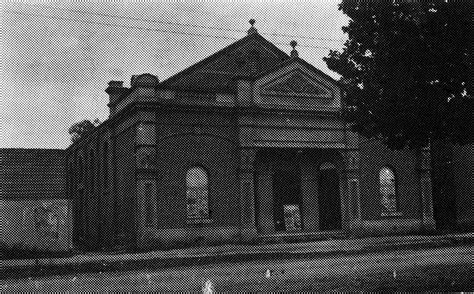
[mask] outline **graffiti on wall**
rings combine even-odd
[[[45,206],[42,205],[34,208],[34,220],[35,230],[39,237],[55,240],[59,239],[59,223],[60,217],[59,212],[57,206],[51,206],[53,205]]]

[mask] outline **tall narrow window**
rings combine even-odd
[[[76,210],[77,216],[76,221],[77,219],[77,226],[78,230],[77,231],[78,237],[80,241],[84,240],[86,227],[87,224],[84,218],[86,209],[85,208],[86,202],[84,198],[84,189],[83,180],[84,168],[83,157],[80,153],[77,160],[77,171],[76,169],[77,175],[77,203],[76,201],[77,206]]]
[[[88,169],[89,175],[89,184],[88,182],[89,188],[89,195],[90,197],[94,197],[95,173],[94,163],[95,164],[94,158],[94,154],[93,150],[90,150],[89,157],[89,171]]]
[[[380,170],[379,174],[380,190],[382,210],[382,215],[392,215],[397,212],[396,186],[396,182],[395,175],[392,169],[384,167]]]
[[[106,192],[108,188],[108,148],[108,144],[106,143],[104,143],[102,158],[103,177],[103,192]]]
[[[80,154],[78,158],[77,173],[77,181],[79,184],[83,184],[83,174],[84,170],[83,165],[83,160],[81,155]]]
[[[208,204],[208,176],[206,172],[203,168],[199,167],[192,167],[187,171],[186,178],[186,185],[187,189],[186,193],[187,205],[187,217],[188,221],[193,222],[202,222],[206,220],[209,220],[210,216]]]
[[[153,203],[151,198],[153,197],[152,191],[152,187],[153,188],[151,183],[146,183],[145,186],[145,191],[144,193],[146,198],[145,201],[146,205],[145,210],[146,208],[145,217],[145,221],[147,225],[153,224],[153,220],[154,212]]]
[[[155,214],[155,207],[153,199],[155,196],[153,192],[154,192],[153,185],[152,183],[145,183],[145,204],[146,202],[145,210],[146,208],[145,217],[145,223],[148,225],[152,225],[153,223],[154,218]]]
[[[140,201],[143,205],[142,213],[145,226],[149,227],[154,225],[156,218],[156,184],[155,180],[147,179],[139,179],[137,189],[138,187],[138,194]]]
[[[68,189],[69,197],[73,197],[74,193],[74,183],[73,178],[74,170],[73,159],[71,158],[70,157],[68,167],[69,165],[68,172]]]

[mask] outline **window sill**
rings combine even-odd
[[[381,216],[384,217],[396,217],[403,216],[403,213],[401,212],[385,212],[381,213]]]
[[[213,222],[212,219],[188,219],[186,220],[187,224],[209,224]]]
[[[154,166],[145,166],[147,167],[141,166],[136,166],[137,171],[142,172],[152,171],[156,171],[158,169]]]

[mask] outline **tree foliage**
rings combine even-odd
[[[368,138],[379,138],[391,149],[400,149],[407,146],[414,148],[424,146],[434,140],[445,140],[455,143],[464,144],[472,141],[472,114],[473,106],[471,76],[471,15],[472,5],[467,1],[420,1],[353,1],[343,0],[339,6],[340,10],[350,18],[349,24],[341,29],[349,36],[341,52],[331,50],[328,57],[324,58],[329,68],[341,74],[341,81],[346,87],[347,103],[352,106],[346,117],[351,123],[353,130]]]
[[[91,131],[98,125],[101,123],[98,119],[95,119],[93,123],[89,120],[83,120],[79,122],[74,123],[73,125],[69,127],[68,132],[71,136],[71,140],[72,142],[76,142],[80,140],[81,138],[82,137]]]

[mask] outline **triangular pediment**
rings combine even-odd
[[[308,96],[314,96],[322,98],[331,98],[331,91],[325,86],[316,81],[302,71],[298,69],[293,71],[286,74],[285,76],[278,79],[270,82],[263,86],[261,92],[264,95],[290,95],[297,96],[301,95]]]
[[[253,90],[255,102],[262,105],[269,105],[288,108],[320,109],[331,111],[337,110],[341,105],[341,89],[338,83],[333,79],[321,71],[300,58],[291,58],[268,71],[261,74],[255,81]]]
[[[216,90],[229,89],[235,86],[235,76],[242,76],[252,77],[269,70],[275,66],[289,59],[289,56],[267,40],[258,34],[251,34],[239,40],[210,56],[179,73],[162,82],[161,86],[178,89],[189,89]]]

